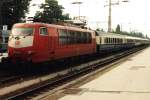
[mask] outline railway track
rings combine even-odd
[[[3,84],[10,82],[13,80],[13,81],[16,80],[20,79],[22,77],[18,76],[10,76],[12,77],[9,76],[7,77],[1,78],[0,81],[0,85]]]
[[[85,64],[81,64],[81,65],[64,70],[56,73],[53,73],[43,78],[43,77],[37,79],[38,81],[25,87],[10,91],[7,93],[2,94],[0,89],[0,98],[3,99],[9,99],[7,100],[16,99],[30,99],[37,96],[38,95],[48,90],[51,90],[51,94],[52,93],[56,91],[55,89],[62,85],[67,83],[78,78],[79,77],[86,75],[88,75],[88,73],[95,71],[99,69],[99,70],[103,70],[107,68],[108,67],[102,67],[113,62],[116,60],[120,59],[135,52],[139,51],[145,48],[146,47],[139,47],[141,48],[136,48],[125,52],[110,56],[106,58],[89,62]]]
[[[10,81],[10,83],[16,80],[18,80],[22,78],[24,76],[22,75],[18,75],[18,74],[7,71],[4,71],[0,69],[0,88],[3,87],[4,87],[4,85],[9,83]]]

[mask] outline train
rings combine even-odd
[[[22,62],[39,63],[53,61],[70,58],[83,56],[87,55],[91,55],[100,54],[101,52],[105,53],[107,51],[116,51],[118,50],[131,48],[142,45],[147,45],[149,44],[149,40],[144,38],[140,38],[123,35],[116,34],[110,33],[103,33],[92,30],[79,28],[78,27],[68,26],[50,24],[42,23],[18,23],[13,25],[10,36],[9,35],[8,48],[8,57],[9,61],[14,62],[12,63]]]

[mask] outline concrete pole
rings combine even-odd
[[[77,2],[72,2],[72,4],[78,4],[79,7],[78,11],[79,9],[78,14],[79,12],[78,16],[80,20],[80,5],[83,3],[79,1],[75,1]]]
[[[111,0],[109,0],[109,9],[108,22],[108,32],[111,32]]]

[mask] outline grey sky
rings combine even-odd
[[[150,19],[150,13],[148,12],[150,9],[150,5],[149,7],[150,1],[148,0],[131,0],[127,3],[120,2],[120,5],[116,5],[112,7],[112,27],[114,30],[118,23],[119,24],[120,24],[122,28],[122,30],[129,31],[139,31],[149,35],[150,38],[150,22],[149,17]],[[108,7],[104,7],[104,5],[108,4],[107,0],[80,0],[84,4],[81,4],[80,9],[80,15],[82,16],[86,16],[86,17],[88,20],[89,25],[94,28],[98,27],[107,30],[108,11]],[[63,5],[65,14],[66,13],[68,13],[72,16],[70,17],[77,16],[78,16],[78,6],[76,5],[70,4],[73,2],[78,0],[58,0],[59,4]],[[33,16],[35,11],[35,8],[38,9],[35,7],[33,8],[32,6],[29,16]],[[32,4],[33,3],[39,4],[45,0],[33,0]],[[119,0],[112,0],[113,2],[117,2]]]

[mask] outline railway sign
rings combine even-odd
[[[8,30],[8,26],[7,25],[3,25],[3,30],[6,31]]]

